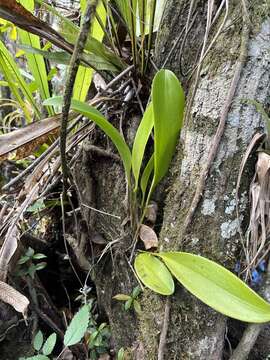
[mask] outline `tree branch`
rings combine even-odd
[[[66,155],[66,148],[67,128],[69,113],[73,91],[74,84],[77,73],[79,67],[81,55],[82,55],[91,27],[95,14],[98,0],[88,0],[86,10],[84,16],[83,21],[79,35],[70,61],[69,68],[68,76],[66,82],[63,102],[62,113],[62,118],[60,134],[60,150],[62,167],[63,181],[63,190],[64,198],[68,187],[68,180],[69,172]]]

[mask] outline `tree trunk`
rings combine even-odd
[[[229,107],[224,133],[204,188],[201,201],[197,207],[191,224],[183,235],[185,221],[201,174],[213,145],[214,137],[238,66],[247,25],[243,21],[242,1],[231,1],[227,19],[221,33],[208,53],[199,72],[197,87],[194,99],[192,94],[195,87],[196,71],[191,79],[183,75],[198,63],[206,26],[207,5],[205,1],[196,1],[191,17],[192,25],[183,44],[183,39],[191,1],[183,0],[168,0],[160,31],[156,43],[156,63],[161,67],[182,31],[179,41],[168,60],[166,67],[172,69],[183,82],[187,98],[187,111],[180,141],[170,173],[156,197],[162,200],[166,191],[166,199],[162,212],[162,227],[159,237],[162,250],[182,250],[205,256],[233,269],[239,256],[240,243],[236,213],[235,190],[241,160],[255,132],[265,128],[261,117],[254,108],[243,103],[243,99],[255,99],[265,106],[269,100],[270,61],[269,42],[270,32],[269,1],[255,1],[248,10],[251,23],[251,30],[248,41],[248,56],[243,66],[233,99]],[[108,315],[116,348],[129,347],[132,359],[156,360],[158,356],[159,340],[163,324],[165,298],[146,290],[141,298],[142,313],[139,317],[131,312],[124,312],[120,303],[111,298],[118,293],[129,294],[137,283],[127,261],[125,253],[131,242],[129,234],[122,231],[121,222],[112,217],[96,214],[95,231],[101,232],[107,241],[113,241],[112,249],[95,268],[94,277],[97,288],[99,303]],[[202,303],[177,284],[176,294],[170,298],[170,311],[164,359],[201,359],[222,359],[224,354],[224,343],[227,319]],[[125,208],[120,198],[125,196],[124,178],[121,167],[110,160],[94,161],[89,159],[76,167],[78,189],[83,198],[86,187],[82,182],[83,174],[95,179],[96,207],[125,218]],[[251,163],[242,180],[240,203],[240,219],[244,228],[248,213],[248,187],[253,170]],[[207,46],[211,43],[225,16],[223,11],[211,30]],[[87,223],[94,224],[89,211],[84,217]],[[263,349],[259,356],[268,355]],[[93,206],[92,198],[87,205]],[[93,227],[87,231],[93,234]],[[254,355],[253,359],[263,358]]]

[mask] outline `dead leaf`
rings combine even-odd
[[[158,246],[158,239],[156,234],[154,230],[150,227],[146,225],[142,224],[140,228],[139,236],[140,238],[144,243],[145,249],[148,250],[152,248],[157,248]]]
[[[41,138],[44,144],[45,137],[46,137],[57,129],[58,129],[60,125],[61,115],[56,115],[56,116],[49,118],[44,119],[40,121],[30,124],[25,127],[0,136],[0,157],[5,157],[8,153],[13,152],[19,148],[24,147],[22,148],[32,147],[33,142],[35,147],[41,142],[37,139]],[[25,153],[22,149],[20,153]],[[27,150],[24,151],[27,152]]]
[[[26,197],[22,204],[18,206],[12,215],[12,217],[10,220],[9,227],[2,246],[0,252],[0,281],[5,281],[10,261],[14,254],[17,248],[18,244],[19,233],[18,228],[18,224],[21,217],[26,210],[29,206],[37,197],[39,188],[37,183],[26,196]]]
[[[0,279],[5,281],[7,275],[8,267],[9,263],[17,248],[19,235],[19,231],[17,226],[11,226],[8,231],[3,244],[0,251]]]
[[[0,300],[10,305],[18,312],[22,313],[23,317],[26,318],[28,306],[29,306],[29,300],[23,295],[15,289],[9,285],[1,281],[0,282]]]

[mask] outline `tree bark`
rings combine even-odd
[[[251,107],[243,103],[243,99],[255,99],[265,106],[269,100],[270,61],[269,42],[270,32],[269,1],[254,1],[249,10],[249,15],[252,26],[248,44],[248,53],[226,121],[225,130],[200,201],[193,218],[192,224],[182,236],[185,219],[190,207],[199,178],[213,144],[213,139],[220,120],[221,113],[231,85],[240,51],[241,39],[243,32],[243,10],[241,1],[231,1],[227,20],[222,32],[204,60],[198,79],[198,86],[193,100],[192,96],[195,76],[190,79],[182,75],[197,63],[204,36],[207,7],[204,1],[196,1],[192,14],[193,24],[187,34],[185,43],[181,48],[181,37],[165,66],[174,71],[183,82],[186,92],[189,111],[186,115],[180,141],[170,173],[165,182],[167,197],[162,211],[163,217],[160,238],[160,250],[182,250],[206,256],[233,270],[239,255],[240,243],[236,213],[235,188],[241,161],[249,142],[256,131],[264,131],[264,124],[260,115]],[[109,240],[118,240],[116,250],[102,264],[96,267],[94,276],[100,304],[108,315],[116,348],[124,347],[130,349],[132,359],[157,360],[160,333],[162,329],[165,306],[165,299],[148,290],[144,292],[141,301],[143,312],[139,317],[131,312],[124,312],[120,304],[111,298],[117,293],[130,293],[136,282],[125,258],[125,252],[130,242],[130,236],[120,232],[120,222],[112,218],[96,218],[95,226]],[[203,304],[177,284],[176,294],[171,297],[170,311],[164,359],[201,359],[222,359],[224,352],[224,341],[227,324],[226,318]],[[91,169],[96,185],[97,207],[124,216],[125,209],[119,199],[119,194],[125,195],[124,180],[120,167],[115,163],[108,173],[108,163],[91,161]],[[161,27],[156,44],[156,66],[161,67],[186,24],[190,2],[186,0],[168,0]],[[248,190],[253,171],[252,160],[242,179],[240,202],[240,219],[244,228],[248,213]],[[210,34],[210,42],[224,19],[223,11]],[[80,163],[77,172],[83,174]],[[84,189],[78,184],[79,192]],[[155,194],[162,198],[163,194]]]

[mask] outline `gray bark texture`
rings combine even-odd
[[[236,63],[239,56],[243,26],[241,1],[231,1],[227,21],[222,32],[205,59],[199,75],[198,86],[193,102],[190,104],[194,81],[182,76],[182,72],[186,72],[196,64],[203,41],[206,21],[207,2],[196,1],[196,17],[193,25],[188,34],[181,53],[181,40],[175,48],[167,63],[166,67],[174,71],[183,82],[190,110],[186,115],[184,128],[169,176],[155,196],[161,201],[162,211],[162,226],[160,234],[160,250],[182,250],[205,256],[233,269],[236,263],[241,246],[238,232],[238,221],[236,215],[235,188],[242,157],[256,131],[264,131],[264,124],[261,117],[253,107],[243,103],[243,99],[254,99],[260,102],[264,107],[268,105],[270,92],[270,40],[269,1],[253,1],[248,10],[252,25],[248,46],[248,55],[226,121],[225,131],[205,186],[202,198],[197,208],[191,225],[185,235],[181,236],[186,215],[190,207],[199,177],[210,150],[224,104],[234,75]],[[141,302],[143,312],[139,317],[131,312],[123,312],[121,305],[111,297],[118,293],[130,293],[136,282],[124,255],[130,243],[130,237],[121,231],[121,222],[109,217],[96,215],[95,230],[101,232],[108,241],[114,241],[110,256],[105,256],[99,265],[95,267],[94,280],[97,286],[99,303],[108,315],[116,348],[124,347],[130,349],[130,359],[157,360],[159,340],[163,322],[165,299],[148,291],[144,292]],[[164,359],[195,360],[216,360],[223,359],[226,334],[228,326],[226,318],[200,302],[181,287],[177,286],[176,294],[172,297]],[[86,190],[84,172],[95,181],[96,208],[125,217],[125,209],[122,202],[125,195],[124,177],[119,164],[110,165],[110,160],[95,161],[86,157],[86,162],[77,164],[75,171],[77,175],[77,185],[82,199]],[[184,0],[168,0],[160,31],[156,43],[156,63],[159,68],[163,63],[186,23],[190,1]],[[248,189],[253,170],[254,162],[250,161],[242,179],[240,202],[240,218],[244,229],[248,216]],[[264,345],[262,350],[255,349],[250,359],[263,359],[269,354],[269,346]],[[84,217],[86,223],[94,224],[89,211]],[[224,18],[223,13],[216,24],[216,31]],[[213,31],[210,35],[210,42],[214,35]],[[88,205],[93,206],[91,198]]]

